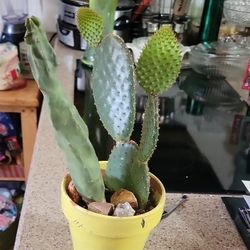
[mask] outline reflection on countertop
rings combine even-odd
[[[247,157],[244,153],[244,147],[239,144],[232,144],[230,140],[233,122],[236,115],[246,113],[246,104],[240,100],[239,96],[229,84],[223,79],[208,79],[196,73],[190,70],[183,70],[178,81],[166,92],[161,95],[160,100],[160,134],[157,148],[152,158],[149,163],[150,170],[160,178],[168,191],[173,192],[212,193],[229,193],[233,194],[244,193],[245,189],[241,181],[243,179],[250,180],[250,174],[247,170]],[[107,160],[109,153],[112,148],[112,139],[106,133],[101,125],[97,126],[96,122],[100,119],[98,118],[88,120],[88,124],[91,135],[96,146],[96,151],[102,159]],[[136,111],[136,122],[132,138],[139,143],[141,132],[141,126],[146,98],[143,91],[137,86]],[[94,112],[91,105],[83,107],[84,98],[88,98],[89,92],[85,90],[85,93],[75,90],[75,105],[82,114],[84,109],[86,113]],[[103,147],[107,148],[107,144],[110,148],[104,153]],[[102,136],[106,138],[105,142],[99,140]],[[98,132],[99,136],[93,136]]]

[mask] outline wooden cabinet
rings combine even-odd
[[[15,165],[0,166],[0,180],[15,180],[26,181],[28,177],[29,170],[32,157],[33,150],[37,129],[37,112],[40,105],[41,99],[41,95],[36,83],[29,79],[27,86],[20,89],[4,91],[0,91],[0,112],[19,113],[21,118],[21,122],[22,144],[23,152],[21,160],[21,166],[17,164]]]

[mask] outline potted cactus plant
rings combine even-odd
[[[149,173],[148,162],[156,147],[159,130],[158,95],[174,82],[179,72],[181,63],[179,46],[172,30],[166,27],[161,28],[149,41],[142,52],[136,68],[126,45],[120,37],[109,32],[104,35],[103,28],[104,18],[92,9],[85,8],[80,10],[78,24],[79,28],[84,34],[85,38],[94,50],[93,70],[91,80],[91,85],[98,113],[103,124],[116,143],[110,155],[107,163],[99,162],[89,138],[89,130],[74,106],[66,97],[56,77],[56,56],[37,18],[33,17],[27,19],[26,28],[26,41],[28,45],[28,55],[34,77],[40,88],[49,107],[52,122],[58,143],[65,154],[69,173],[62,182],[61,191],[62,209],[69,223],[74,249],[106,250],[111,249],[124,250],[143,249],[150,232],[159,222],[163,211],[165,200],[165,191],[163,186],[157,178]],[[140,144],[129,139],[133,130],[135,118],[135,86],[137,82],[143,87],[148,96],[144,117]],[[133,207],[136,212],[134,216],[119,217],[119,213],[115,214],[117,207],[123,203]],[[119,197],[122,189],[129,193],[129,198]],[[104,205],[105,215],[97,213],[100,205]],[[112,197],[117,197],[120,202],[112,204]],[[111,200],[106,196],[107,192],[112,194]],[[135,204],[131,205],[131,195]],[[102,172],[101,167],[107,171]],[[77,192],[72,194],[72,190]]]

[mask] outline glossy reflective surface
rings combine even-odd
[[[246,107],[245,103],[241,102],[237,93],[228,85],[224,82],[218,86],[226,84],[223,89],[218,88],[214,85],[204,83],[201,79],[193,77],[183,77],[186,73],[182,72],[179,83],[174,84],[172,88],[161,96],[160,101],[160,135],[157,149],[149,163],[150,171],[160,178],[168,192],[220,193],[241,193],[246,192],[241,180],[250,180],[250,157],[248,153],[249,140],[244,138],[242,132],[243,128],[239,124],[239,140],[232,142],[232,126],[236,115],[243,114],[242,124],[247,124],[246,111]],[[138,91],[136,121],[133,137],[135,141],[139,142],[141,127],[141,122],[143,118],[143,109],[146,98],[141,91]],[[78,97],[74,101],[81,99],[78,92]],[[109,145],[106,141],[102,146]]]

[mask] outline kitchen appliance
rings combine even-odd
[[[84,50],[86,49],[87,45],[84,39],[82,39],[79,32],[76,27],[76,14],[77,10],[81,7],[88,7],[89,2],[85,0],[60,0],[59,13],[59,17],[57,23],[57,28],[59,40],[66,45],[75,49]],[[114,32],[123,38],[125,42],[131,42],[132,39],[131,34],[131,18],[133,9],[135,4],[133,0],[119,0],[117,8],[115,13]]]
[[[77,10],[81,7],[88,7],[89,4],[88,1],[78,0],[60,0],[60,4],[59,13],[61,20],[62,21],[68,24],[70,24],[74,26],[76,26],[76,16]]]
[[[58,19],[58,28],[57,26],[58,32],[58,37],[59,41],[68,46],[75,49],[80,50],[86,50],[87,46],[87,42],[82,38],[76,26],[72,25],[69,24],[61,20],[60,16]]]
[[[151,1],[149,9],[150,12],[156,14],[167,15],[171,15],[171,11],[174,0],[151,0]]]
[[[57,22],[57,30],[59,41],[68,46],[75,49],[80,50],[86,50],[87,46],[87,45],[86,41],[82,38],[76,26],[76,16],[77,10],[81,7],[87,7],[88,5],[88,1],[78,0],[60,0],[59,12],[59,16]]]
[[[13,1],[15,0],[4,0],[0,2],[0,8],[3,24],[3,29],[1,37],[1,42],[10,42],[14,44],[19,47],[19,43],[23,41],[25,32],[25,20],[27,16],[28,11],[27,8],[27,0]]]

